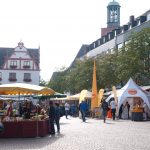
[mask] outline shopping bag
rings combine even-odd
[[[82,115],[80,111],[79,112],[79,118],[82,119]]]

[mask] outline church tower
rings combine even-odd
[[[119,3],[114,0],[108,4],[107,9],[107,27],[119,27],[120,25],[120,7]]]
[[[105,28],[101,28],[101,36],[105,36],[108,32],[110,32],[115,29],[119,27],[120,25],[120,7],[119,3],[114,0],[108,4],[107,9],[107,27]]]

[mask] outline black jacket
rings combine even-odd
[[[49,118],[52,120],[56,119],[55,118],[55,110],[54,106],[51,106],[49,110]]]
[[[103,111],[108,111],[109,109],[108,104],[105,100],[102,104],[102,107]]]

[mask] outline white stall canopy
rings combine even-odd
[[[129,80],[124,87],[123,87],[119,90],[117,90],[118,104],[119,109],[122,103],[123,105],[123,102],[127,99],[125,98],[134,97],[139,97],[146,103],[150,110],[150,101],[148,99],[148,95],[146,91],[142,90],[142,88],[135,83],[132,79],[131,77]],[[115,96],[112,94],[106,99],[107,102],[113,97]]]

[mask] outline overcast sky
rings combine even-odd
[[[49,80],[53,72],[64,66],[68,67],[71,63],[75,57],[79,50],[82,44],[89,44],[101,37],[101,27],[106,27],[107,15],[107,6],[109,2],[114,0],[0,0],[0,47],[16,47],[18,42],[21,40],[24,44],[26,48],[38,48],[40,45],[40,60],[41,76],[45,81]],[[121,6],[121,25],[122,25],[128,22],[131,15],[137,17],[149,10],[150,2],[149,0],[144,0],[140,1],[134,0],[117,0]]]

